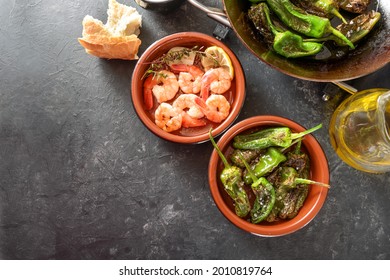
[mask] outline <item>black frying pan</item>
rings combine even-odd
[[[230,26],[248,49],[261,60],[270,66],[290,76],[307,80],[325,82],[340,81],[344,81],[361,77],[374,72],[383,67],[390,62],[390,0],[373,0],[368,9],[378,10],[381,13],[382,17],[373,30],[360,42],[358,42],[356,49],[350,52],[340,60],[316,61],[305,59],[288,59],[268,50],[264,42],[254,36],[252,26],[245,19],[245,15],[250,5],[249,0],[223,0],[226,16],[230,22]]]

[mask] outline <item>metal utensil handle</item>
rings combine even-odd
[[[343,82],[339,82],[336,81],[332,82],[332,83],[336,85],[340,88],[349,93],[353,95],[355,93],[358,91],[357,89],[351,86],[350,85]]]
[[[226,14],[223,10],[216,8],[206,6],[202,4],[195,0],[187,0],[187,2],[188,2],[197,8],[203,11],[211,18],[228,27],[231,28],[231,25],[228,19]]]

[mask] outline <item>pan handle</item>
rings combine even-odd
[[[335,82],[331,82],[336,85],[340,88],[349,93],[352,95],[358,91],[357,89],[351,86],[350,85],[343,82],[339,82],[333,81]]]
[[[187,0],[187,2],[188,2],[197,8],[201,10],[207,14],[207,16],[228,27],[231,28],[231,25],[227,17],[226,13],[222,10],[217,8],[209,7],[202,4],[195,0]]]

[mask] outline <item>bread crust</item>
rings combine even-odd
[[[84,47],[87,53],[101,58],[131,60],[138,59],[137,53],[142,42],[138,37],[140,27],[142,18],[138,13],[135,8],[120,4],[114,0],[110,0],[108,11],[107,10],[108,18],[107,23],[105,24],[89,15],[85,16],[82,23],[83,27],[82,38],[78,38],[79,43]]]

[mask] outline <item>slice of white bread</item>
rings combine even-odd
[[[118,3],[116,0],[109,0],[109,6],[107,12],[108,16],[107,23],[105,24],[89,15],[85,16],[82,23],[83,27],[82,38],[77,39],[84,48],[85,48],[87,53],[101,58],[114,59],[120,59],[129,60],[138,59],[137,53],[142,41],[137,37],[140,33],[140,29],[142,22],[142,17],[135,8]]]

